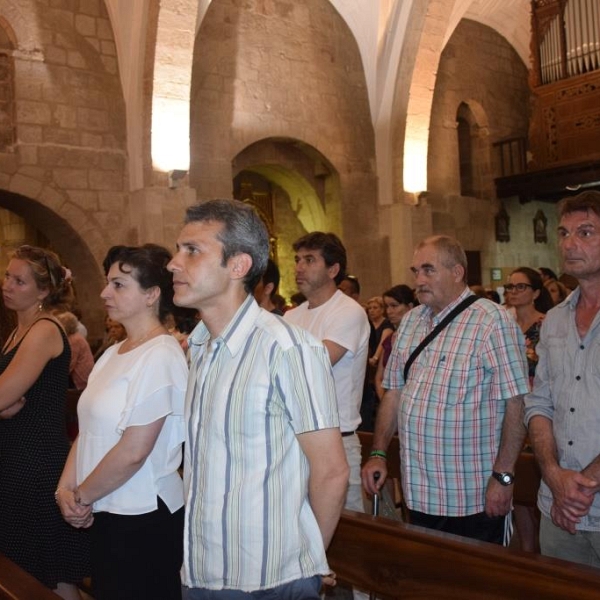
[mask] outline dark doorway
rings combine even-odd
[[[467,261],[467,282],[469,286],[474,285],[482,285],[481,260],[481,253],[478,251],[466,251]]]

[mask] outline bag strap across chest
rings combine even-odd
[[[404,366],[404,380],[406,383],[410,369],[410,368],[417,357],[432,340],[439,335],[444,328],[459,314],[469,306],[479,299],[479,297],[475,295],[470,295],[462,301],[431,331],[412,352]]]

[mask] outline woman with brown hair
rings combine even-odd
[[[510,305],[515,309],[515,317],[525,339],[529,379],[532,386],[538,359],[536,347],[539,341],[540,331],[546,313],[553,305],[550,295],[543,283],[539,272],[528,267],[519,267],[510,274],[508,283],[504,286]],[[539,528],[539,517],[535,508],[517,505],[514,509],[516,527],[522,551],[539,552],[538,532]]]
[[[410,287],[404,284],[399,284],[386,291],[382,296],[385,308],[386,317],[392,325],[395,332],[405,314],[414,307],[416,303],[413,291]],[[382,352],[379,360],[375,377],[375,384],[378,400],[381,400],[385,391],[382,386],[383,373],[391,352],[392,345],[394,340],[394,335],[385,339],[382,345]]]
[[[530,381],[532,382],[538,360],[535,348],[539,340],[539,333],[545,314],[553,305],[550,295],[543,283],[540,274],[535,270],[528,267],[519,267],[510,274],[509,281],[504,287],[510,305],[514,308],[516,320],[526,339],[526,348]]]
[[[564,285],[564,284],[557,280],[552,280],[544,283],[544,285],[548,291],[554,305],[557,305],[566,299],[570,292]]]
[[[123,325],[127,334],[126,339],[108,348],[96,363],[78,403],[79,435],[72,448],[57,489],[57,500],[65,519],[75,527],[90,527],[93,595],[96,600],[181,600],[180,570],[183,550],[183,485],[178,470],[181,463],[184,434],[183,410],[187,376],[185,355],[176,339],[168,333],[164,323],[169,313],[174,310],[172,276],[166,267],[172,256],[166,248],[152,244],[139,247],[116,246],[110,249],[104,263],[108,283],[101,294],[109,316]]]
[[[55,253],[37,247],[22,246],[15,251],[8,265],[2,287],[4,305],[16,313],[17,324],[5,343],[0,356],[0,551],[62,597],[71,599],[80,598],[75,584],[89,574],[87,535],[67,525],[62,518],[53,496],[70,446],[65,429],[65,406],[70,356],[68,340],[61,326],[50,313],[54,309],[64,310],[72,298],[70,271],[62,267]]]

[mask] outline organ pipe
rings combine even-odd
[[[542,84],[551,83],[567,77],[575,76],[600,69],[600,0],[533,0],[534,20],[535,32],[539,53],[539,72]]]

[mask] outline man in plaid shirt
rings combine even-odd
[[[441,320],[472,293],[466,284],[467,264],[465,252],[456,240],[447,236],[434,236],[421,241],[414,254],[411,269],[415,278],[416,294],[421,305],[409,312],[402,320],[384,376],[383,387],[387,390],[379,408],[371,457],[363,469],[363,485],[372,494],[383,485],[387,472],[384,452],[397,429],[399,436],[403,491],[409,511],[410,523],[490,542],[507,543],[510,531],[514,469],[526,433],[522,422],[523,396],[528,390],[524,339],[514,320],[505,309],[486,299],[479,299],[461,312],[417,355],[405,380],[404,367],[413,351]],[[375,472],[382,474],[378,481],[373,480]]]

